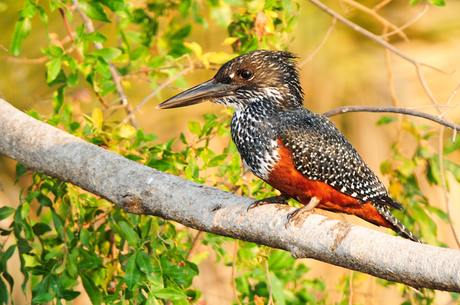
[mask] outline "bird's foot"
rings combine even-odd
[[[308,204],[292,212],[287,215],[287,221],[285,227],[285,228],[299,215],[305,212],[313,212],[314,214],[314,208],[321,202],[315,197],[313,197]]]
[[[247,209],[247,211],[248,211],[253,208],[263,205],[268,204],[280,204],[287,205],[289,204],[285,201],[290,198],[287,197],[282,195],[279,196],[271,197],[255,201],[251,203]]]

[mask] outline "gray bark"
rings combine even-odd
[[[286,215],[295,208],[281,205],[265,205],[246,211],[252,199],[198,184],[164,173],[129,160],[114,153],[95,146],[44,123],[34,119],[0,99],[0,153],[18,161],[28,168],[76,185],[117,205],[129,213],[152,215],[175,221],[196,229],[289,251],[296,258],[310,258],[362,272],[391,281],[399,282],[418,288],[429,288],[460,293],[460,251],[421,244],[312,213],[302,214],[286,227]]]

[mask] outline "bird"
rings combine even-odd
[[[334,123],[325,116],[312,112],[303,106],[304,96],[295,54],[285,51],[256,50],[236,57],[222,65],[214,77],[159,104],[156,108],[161,109],[174,108],[197,104],[206,101],[235,108],[231,121],[231,137],[236,146],[244,165],[255,175],[279,191],[281,195],[253,202],[248,209],[267,203],[278,203],[287,204],[286,199],[293,199],[304,205],[288,216],[288,222],[301,212],[315,208],[357,216],[375,225],[392,229],[401,236],[415,242],[421,241],[393,215],[389,208],[403,210],[402,206],[390,197],[384,185]]]

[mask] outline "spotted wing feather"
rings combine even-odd
[[[388,196],[388,192],[383,184],[363,160],[351,144],[329,119],[321,115],[303,109],[289,114],[289,119],[282,119],[281,138],[284,145],[291,150],[296,169],[309,179],[324,182],[339,191],[365,202],[372,201],[378,202],[402,210],[402,207]]]

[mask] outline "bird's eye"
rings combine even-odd
[[[250,79],[253,75],[253,74],[252,70],[248,69],[244,70],[243,70],[240,75],[242,75],[240,76],[244,79]]]

